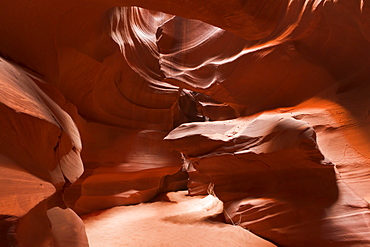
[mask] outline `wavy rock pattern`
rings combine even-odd
[[[290,114],[275,114],[273,115],[262,115],[251,120],[243,118],[227,121],[184,124],[173,131],[165,138],[171,147],[185,154],[198,173],[209,178],[209,185],[214,187],[214,192],[225,204],[225,217],[228,222],[240,225],[263,237],[283,246],[300,246],[355,245],[368,244],[370,239],[367,225],[370,219],[369,203],[354,193],[336,173],[333,164],[327,163],[316,145],[316,133],[307,123],[291,118]],[[196,142],[198,146],[191,145]]]
[[[2,187],[1,198],[1,217],[2,233],[0,238],[2,243],[13,246],[16,242],[22,246],[30,246],[30,243],[44,245],[50,245],[53,241],[52,235],[44,234],[43,231],[50,232],[53,224],[45,213],[53,207],[53,201],[60,200],[62,196],[60,192],[66,183],[74,183],[83,172],[83,165],[80,157],[81,141],[77,128],[71,117],[63,110],[36,85],[41,82],[33,81],[27,73],[18,67],[0,59],[0,82],[1,108],[2,116],[0,125],[2,130],[0,139],[1,157],[1,179]],[[68,218],[59,219],[60,224],[69,225],[82,224],[81,219],[71,210],[70,217],[74,218],[74,223]],[[71,237],[70,242],[80,246],[87,246],[87,240],[85,244],[79,240],[86,237],[84,231],[79,231]]]
[[[210,193],[214,184],[214,192],[225,204],[225,220],[240,225],[282,246],[354,246],[369,245],[369,131],[369,81],[370,2],[357,0],[261,0],[257,1],[185,0],[107,0],[86,1],[3,0],[0,4],[0,128],[0,163],[2,191],[0,195],[0,242],[10,246],[87,246],[88,242],[80,215],[116,206],[147,202],[164,192],[188,188],[191,195]]]

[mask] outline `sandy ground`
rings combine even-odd
[[[118,246],[147,247],[180,247],[184,246],[189,247],[198,247],[202,246],[223,247],[228,246],[233,247],[244,246],[275,246],[240,227],[207,220],[208,218],[218,214],[223,210],[222,202],[210,195],[206,197],[202,196],[190,197],[185,190],[180,192],[174,192],[167,194],[172,202],[159,202],[127,206],[117,207],[103,211],[99,214],[91,214],[84,217],[84,221],[89,242],[91,247],[114,247]]]

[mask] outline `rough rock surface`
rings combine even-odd
[[[328,246],[369,246],[369,215],[370,185],[369,108],[370,2],[365,0],[261,0],[257,1],[221,0],[71,0],[64,1],[28,0],[1,0],[0,5],[0,182],[4,188],[0,194],[0,243],[6,246],[88,246],[88,241],[80,215],[112,207],[148,202],[164,192],[188,188],[192,195],[214,192],[225,204],[225,220],[240,225],[282,246]],[[162,139],[167,136],[168,147]]]

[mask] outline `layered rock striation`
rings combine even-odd
[[[264,114],[254,118],[241,118],[225,121],[184,124],[172,131],[165,139],[173,149],[183,152],[190,163],[189,175],[190,173],[189,187],[191,195],[211,190],[225,203],[224,215],[227,222],[242,226],[280,246],[312,246],[365,245],[369,243],[369,229],[367,225],[370,218],[369,204],[366,200],[356,194],[345,182],[335,168],[334,164],[326,160],[318,148],[314,129],[303,121],[294,119],[290,113],[276,114]],[[192,143],[199,143],[195,147]]]
[[[183,0],[128,0],[88,1],[2,0],[0,4],[0,124],[0,163],[2,190],[0,198],[0,242],[7,246],[87,246],[88,242],[80,215],[118,206],[148,202],[161,193],[188,188],[191,195],[212,193],[224,201],[226,222],[240,225],[280,246],[369,246],[369,127],[369,19],[369,1],[347,0],[278,0],[245,1]]]

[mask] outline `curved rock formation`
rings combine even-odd
[[[2,228],[0,240],[5,245],[13,246],[17,243],[22,246],[30,246],[34,244],[41,246],[53,244],[53,234],[43,234],[51,231],[54,222],[47,213],[54,207],[53,201],[61,199],[61,192],[66,183],[74,183],[83,172],[83,165],[80,157],[81,145],[80,135],[72,118],[36,85],[44,82],[37,82],[32,80],[28,73],[18,67],[2,59],[0,59],[0,82],[1,108],[2,116],[0,124],[2,130],[0,136],[2,190],[1,195],[1,221]],[[68,225],[82,224],[81,219],[71,210],[68,217],[60,219],[58,223]],[[84,230],[74,232],[69,241],[77,246],[87,246],[87,242],[79,241],[86,237]],[[54,233],[63,238],[67,237],[62,233]],[[66,207],[62,201],[58,205]]]
[[[77,214],[89,213],[115,206],[147,202],[164,192],[188,188],[192,195],[209,193],[214,183],[214,192],[225,204],[226,221],[244,226],[282,246],[329,245],[355,246],[369,244],[368,191],[370,180],[368,115],[369,43],[369,2],[357,0],[261,0],[257,1],[183,0],[102,0],[88,1],[2,0],[0,4],[0,128],[0,167],[4,189],[0,197],[0,241],[10,246],[88,246],[83,224]],[[162,138],[171,133],[166,139],[175,151],[166,146]],[[324,157],[331,160],[332,165],[322,165]]]
[[[354,193],[335,171],[333,164],[327,162],[317,146],[315,131],[307,123],[291,118],[291,114],[275,114],[273,115],[262,115],[252,119],[244,118],[226,121],[184,124],[173,131],[165,138],[171,147],[185,154],[199,174],[208,178],[209,186],[213,186],[215,194],[225,203],[225,217],[228,222],[240,225],[263,237],[283,246],[312,246],[365,245],[370,243],[368,223],[370,219],[369,203]],[[196,186],[193,194],[199,193]],[[195,147],[192,143],[199,143]]]

